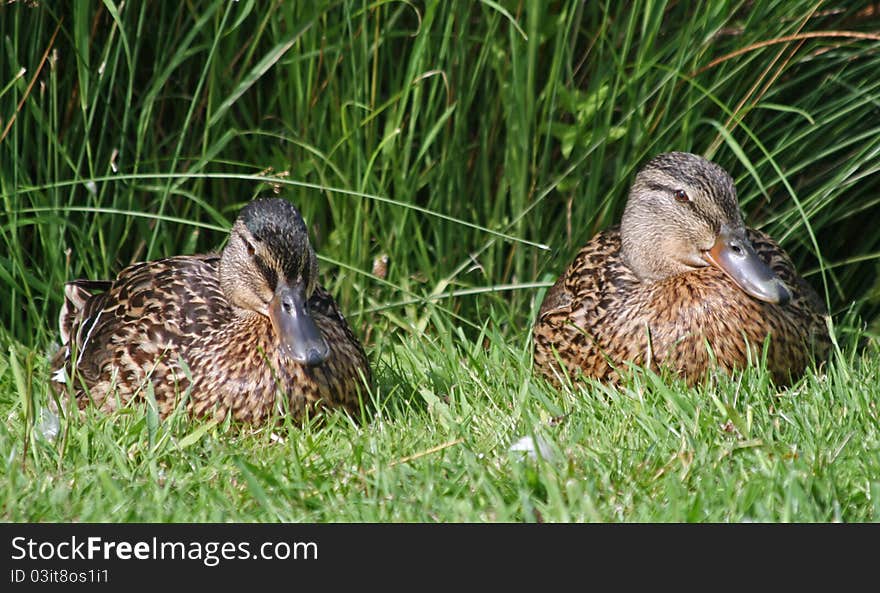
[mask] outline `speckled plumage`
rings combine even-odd
[[[784,385],[800,377],[812,360],[825,358],[829,345],[824,304],[807,282],[798,275],[789,257],[773,239],[758,230],[746,229],[746,236],[759,256],[786,285],[792,297],[785,303],[764,302],[746,293],[719,268],[709,265],[651,280],[639,278],[621,254],[621,227],[614,227],[597,234],[583,249],[546,295],[534,326],[534,358],[537,371],[558,384],[562,372],[557,357],[571,376],[579,374],[609,382],[618,382],[629,362],[657,369],[668,368],[691,384],[701,381],[712,367],[728,371],[742,367],[761,356],[765,338],[770,335],[766,364],[777,384]],[[656,236],[646,238],[662,255],[666,237]],[[682,219],[671,223],[698,224],[682,213]],[[650,217],[644,217],[645,226],[639,229],[650,228]],[[726,217],[736,219],[738,212]],[[710,359],[709,346],[715,359]]]
[[[237,420],[257,424],[264,422],[276,411],[299,417],[320,407],[343,407],[356,415],[372,377],[364,350],[329,294],[317,283],[315,259],[299,214],[284,201],[263,200],[257,207],[244,210],[232,232],[241,234],[227,246],[236,274],[224,282],[220,254],[180,256],[131,265],[122,270],[113,282],[73,281],[65,285],[65,304],[60,315],[62,346],[53,364],[55,388],[75,395],[81,407],[91,402],[108,412],[134,398],[145,398],[145,389],[152,389],[162,417],[167,416],[187,396],[186,408],[195,415],[222,418],[230,414]],[[287,355],[268,315],[234,303],[251,299],[255,309],[264,309],[284,278],[307,286],[307,309],[329,349],[322,364],[302,364]]]

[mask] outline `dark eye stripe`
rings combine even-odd
[[[269,286],[270,290],[275,291],[278,281],[278,277],[277,273],[273,267],[268,265],[264,259],[261,256],[257,255],[254,260],[261,273]]]
[[[680,188],[672,187],[663,184],[655,183],[648,183],[647,186],[650,190],[660,193],[671,193],[675,200],[684,203],[691,202],[690,197],[686,191]]]
[[[648,182],[650,183],[646,183],[646,187],[653,192],[664,192],[669,191],[670,188],[668,186],[658,183],[652,182]]]

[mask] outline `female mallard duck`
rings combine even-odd
[[[673,152],[656,156],[636,175],[620,225],[599,233],[586,245],[546,295],[534,326],[534,357],[537,371],[558,384],[563,371],[616,383],[629,362],[657,369],[668,368],[692,385],[702,379],[711,367],[731,371],[758,358],[769,335],[766,363],[776,384],[785,385],[801,376],[813,357],[825,358],[829,345],[825,306],[812,288],[799,276],[787,254],[766,233],[744,227],[732,178],[719,166],[691,153]]]
[[[82,406],[90,400],[107,412],[152,390],[161,415],[166,416],[187,397],[186,408],[195,415],[233,416],[237,420],[254,424],[266,421],[274,409],[298,417],[321,406],[341,406],[353,413],[359,412],[359,397],[371,383],[371,372],[365,353],[331,296],[318,284],[317,257],[309,242],[306,226],[297,210],[284,199],[259,199],[248,204],[239,214],[222,254],[181,256],[130,265],[111,282],[76,280],[65,285],[65,302],[60,315],[62,346],[53,364],[53,380],[58,391],[69,390]]]

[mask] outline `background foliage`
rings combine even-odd
[[[381,470],[367,470],[375,502],[387,488],[409,502],[415,494],[397,490],[402,458],[452,441],[470,448],[448,466],[429,464],[420,478],[434,485],[439,474],[467,475],[475,490],[452,490],[438,518],[531,519],[534,504],[556,519],[621,519],[787,518],[771,503],[714,504],[697,495],[697,507],[660,515],[649,506],[659,489],[674,502],[694,499],[699,485],[647,482],[612,459],[635,415],[654,427],[642,437],[661,445],[655,411],[619,404],[610,413],[584,393],[560,395],[529,376],[528,331],[544,290],[592,234],[618,220],[633,173],[648,157],[670,149],[705,153],[734,174],[747,222],[774,235],[829,304],[843,349],[842,388],[811,386],[838,399],[856,398],[863,422],[818,439],[812,423],[801,426],[819,451],[840,439],[861,439],[866,450],[849,475],[851,490],[832,477],[807,493],[808,519],[875,518],[876,475],[876,391],[858,391],[876,375],[874,339],[880,329],[877,216],[880,211],[880,11],[871,3],[810,1],[633,2],[513,0],[472,2],[219,1],[121,3],[108,1],[22,2],[0,5],[0,410],[9,418],[3,442],[10,484],[31,483],[28,504],[53,488],[32,475],[51,466],[58,476],[103,475],[127,498],[126,480],[154,482],[164,461],[155,443],[165,442],[136,420],[108,424],[102,445],[87,447],[89,422],[70,420],[84,450],[32,444],[35,412],[46,396],[46,354],[53,350],[63,281],[75,277],[109,277],[132,261],[220,248],[237,210],[256,194],[277,193],[292,199],[308,220],[325,281],[369,349],[394,430],[379,422],[371,428],[304,429],[308,439],[326,439],[342,458],[378,437]],[[195,496],[215,511],[162,513],[164,486],[155,491],[156,505],[118,518],[278,518],[431,519],[404,506],[332,514],[305,500],[284,511],[259,480],[290,448],[266,459],[262,475],[239,462],[220,436],[193,455],[226,459],[254,513],[235,515],[210,488]],[[549,474],[487,470],[481,456],[558,413],[579,417],[565,428],[571,462],[556,487],[540,481]],[[743,411],[738,389],[694,417],[695,450],[715,460],[726,436],[710,432]],[[772,405],[766,411],[761,461],[791,453],[791,436],[779,436]],[[15,507],[11,489],[7,517],[90,517],[86,507]],[[591,458],[609,471],[597,482],[566,493],[567,480]],[[648,456],[646,476],[683,451],[680,437]],[[351,495],[327,470],[326,495],[320,504]],[[606,417],[591,453],[579,449],[597,416]],[[678,394],[662,390],[654,403],[675,416]],[[843,489],[851,506],[835,507],[820,489]],[[610,488],[622,498],[597,502],[588,495]],[[794,500],[783,475],[767,478]],[[725,480],[718,464],[707,464],[707,475]],[[144,445],[151,455],[116,456]],[[286,494],[297,485],[272,485]]]

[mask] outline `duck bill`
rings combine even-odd
[[[284,283],[280,283],[269,306],[269,316],[274,329],[279,338],[281,351],[296,362],[310,366],[321,365],[329,356],[329,348],[308,310],[304,287],[298,284],[291,287]]]
[[[791,294],[785,284],[759,256],[743,233],[738,233],[724,226],[712,248],[703,253],[704,260],[723,271],[739,288],[753,297],[766,302],[783,305],[790,300]]]

